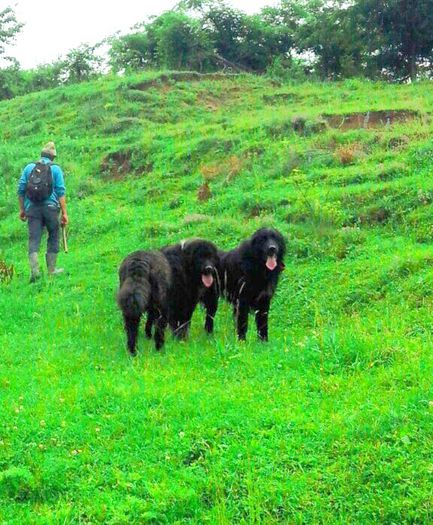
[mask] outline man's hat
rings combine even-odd
[[[56,152],[56,148],[54,142],[49,142],[43,147],[42,152],[42,156],[44,153],[49,155],[52,157],[56,157],[57,153]]]

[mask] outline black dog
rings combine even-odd
[[[162,252],[169,262],[172,273],[172,283],[169,294],[169,311],[168,318],[170,327],[177,338],[183,339],[187,337],[193,313],[198,303],[202,303],[206,310],[205,330],[211,334],[213,330],[213,321],[217,310],[219,293],[217,283],[218,279],[216,269],[219,262],[216,246],[211,242],[200,239],[192,239],[181,243],[163,248]]]
[[[155,337],[155,346],[158,351],[164,344],[164,331],[167,325],[168,317],[168,294],[171,283],[171,270],[168,262],[164,255],[156,251],[137,251],[127,256],[122,263],[119,270],[120,287],[117,296],[117,302],[123,313],[124,323],[127,336],[128,349],[133,356],[136,352],[136,343],[141,316],[146,312],[151,322],[156,324]],[[151,339],[152,333],[146,324],[146,335]]]
[[[221,285],[224,295],[234,306],[234,312],[237,323],[237,332],[239,340],[245,340],[248,326],[248,315],[250,311],[254,311],[259,338],[264,341],[268,341],[268,317],[271,300],[275,292],[280,274],[284,267],[285,242],[280,232],[274,229],[262,228],[257,231],[247,240],[241,243],[237,248],[227,252],[220,252],[221,266]]]

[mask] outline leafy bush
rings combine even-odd
[[[19,467],[10,467],[0,473],[0,496],[10,498],[19,501],[23,501],[28,500],[31,496],[35,486],[34,478],[30,471],[25,468]]]

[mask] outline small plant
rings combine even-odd
[[[210,165],[205,165],[200,168],[200,171],[203,176],[204,180],[207,182],[215,178],[219,175],[221,174],[221,165],[217,165],[214,164]]]
[[[235,155],[231,155],[227,160],[226,167],[226,171],[227,175],[226,180],[228,182],[238,175],[242,169],[243,165],[242,159],[241,159]]]
[[[350,144],[348,145],[344,145],[337,148],[335,152],[335,156],[342,165],[348,165],[352,164],[356,161],[359,156],[360,152],[360,148],[358,144]]]
[[[231,156],[224,160],[218,163],[214,163],[209,165],[204,165],[200,167],[200,171],[204,178],[205,182],[209,182],[219,176],[225,174],[226,176],[226,182],[230,181],[238,175],[242,169],[244,160],[235,155],[231,155]]]
[[[210,199],[212,195],[211,189],[210,188],[209,183],[206,182],[200,186],[198,190],[197,196],[198,200],[202,202]]]
[[[432,192],[425,190],[419,189],[417,193],[417,197],[420,204],[424,205],[428,205],[432,203],[433,199]]]
[[[14,267],[13,265],[9,266],[7,265],[5,261],[0,260],[0,282],[9,282],[11,281],[13,277],[15,272]]]

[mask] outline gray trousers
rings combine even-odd
[[[59,211],[57,207],[50,205],[32,205],[26,213],[28,219],[29,241],[29,254],[39,251],[44,226],[46,228],[48,233],[47,248],[47,253],[59,253]]]

